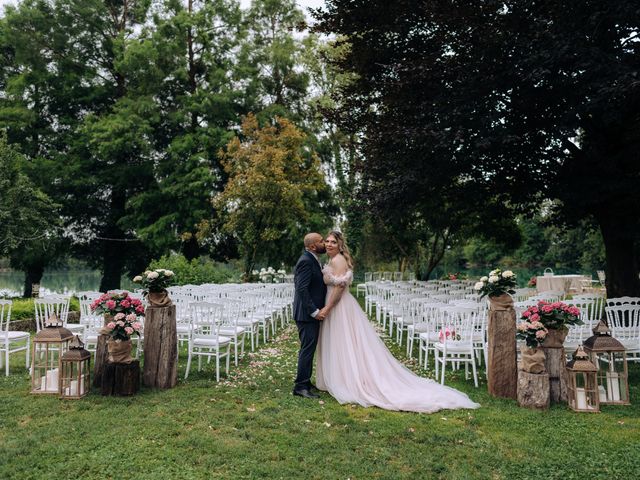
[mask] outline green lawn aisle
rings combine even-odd
[[[576,414],[560,405],[543,414],[518,408],[513,401],[492,399],[486,393],[486,381],[476,390],[462,373],[446,377],[449,385],[464,391],[483,406],[477,411],[444,411],[429,415],[383,411],[379,409],[337,404],[327,393],[318,402],[291,396],[297,349],[297,333],[293,325],[279,332],[277,339],[247,357],[219,385],[214,382],[214,370],[210,364],[199,373],[193,366],[188,381],[180,381],[176,389],[162,392],[144,389],[134,398],[110,398],[95,394],[76,402],[29,395],[29,377],[16,373],[0,379],[0,479],[89,478],[93,479],[222,478],[401,479],[434,478],[549,479],[636,478],[640,473],[640,412],[638,406],[640,370],[635,364],[631,369],[632,407],[605,407],[600,415]],[[12,372],[20,372],[20,356],[12,358]],[[184,375],[186,352],[181,352],[179,377]],[[404,358],[404,348],[397,348],[387,340],[397,357]],[[415,362],[407,362],[410,368],[415,368]]]

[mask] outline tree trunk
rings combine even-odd
[[[44,266],[39,263],[38,264],[32,265],[27,266],[25,270],[25,278],[23,292],[23,298],[30,298],[33,292],[32,289],[33,284],[40,284],[43,274],[44,270]]]
[[[199,257],[200,251],[200,247],[197,240],[195,234],[191,234],[190,238],[182,243],[182,252],[185,257],[188,261]]]
[[[145,314],[143,382],[145,386],[165,389],[174,387],[177,382],[177,367],[178,355],[176,321],[176,305],[171,305],[167,307],[147,307]]]
[[[605,244],[606,260],[606,283],[607,297],[611,298],[625,296],[640,296],[640,280],[638,276],[638,262],[634,246],[635,240],[632,229],[628,228],[628,220],[616,215],[602,214],[597,217]],[[634,214],[628,211],[629,215]]]
[[[114,289],[120,289],[121,282],[121,278],[124,268],[125,259],[128,248],[124,233],[117,223],[124,215],[125,211],[126,197],[122,194],[114,191],[112,194],[109,216],[104,232],[103,247],[103,266],[102,270],[103,274],[100,285],[99,290],[103,292]]]

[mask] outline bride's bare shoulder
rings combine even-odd
[[[345,273],[348,269],[348,264],[344,256],[339,254],[332,258],[330,263],[335,275],[341,275]]]

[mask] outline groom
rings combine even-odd
[[[323,309],[325,305],[325,300],[327,289],[324,283],[320,264],[319,255],[325,253],[325,247],[322,235],[315,233],[310,233],[305,236],[304,241],[305,252],[301,255],[294,269],[294,282],[295,288],[293,310],[301,344],[298,356],[297,374],[292,394],[308,398],[318,398],[317,389],[311,382],[313,360],[319,337],[320,321],[324,320],[326,313]]]

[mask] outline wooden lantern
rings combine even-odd
[[[572,410],[580,412],[590,412],[594,413],[599,412],[599,392],[597,380],[597,375],[598,369],[590,360],[583,347],[580,345],[573,355],[572,361],[568,362],[566,368],[568,373],[567,390],[567,398],[569,406]]]
[[[69,342],[72,339],[73,335],[68,329],[64,328],[61,320],[54,313],[45,323],[45,327],[36,333],[33,341],[32,358],[32,370],[31,393],[36,394],[47,394],[60,395],[60,378],[61,356],[67,351]]]
[[[607,324],[601,320],[593,330],[594,335],[584,342],[584,349],[597,368],[597,382],[599,393],[599,404],[606,404],[629,405],[628,367],[625,347],[616,339],[611,336],[611,332]]]
[[[84,345],[76,334],[69,345],[69,349],[61,356],[61,367],[60,390],[61,398],[68,399],[78,399],[88,395],[90,388],[90,352],[84,349]]]

